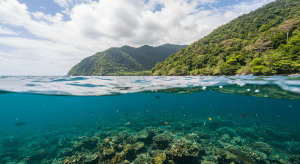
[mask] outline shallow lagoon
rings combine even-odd
[[[229,77],[30,77],[2,77],[0,79],[0,117],[1,123],[0,132],[0,163],[233,163],[299,163],[300,145],[300,102],[298,77],[282,77],[278,76],[270,77],[241,76]],[[20,126],[15,126],[19,121],[27,124]]]

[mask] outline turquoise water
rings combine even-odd
[[[209,77],[202,79],[193,76],[193,83],[186,77],[178,81],[177,77],[172,77],[160,83],[161,77],[117,77],[105,77],[97,81],[97,77],[82,77],[78,78],[62,77],[1,77],[0,82],[3,92],[0,96],[0,163],[163,163],[297,163],[300,159],[300,97],[297,89],[299,84],[297,78],[290,80],[285,77],[278,77],[269,81],[258,77],[251,77],[251,82],[244,79],[221,79]],[[19,126],[14,125],[21,122],[26,124]],[[123,93],[119,95],[107,95],[109,94]],[[235,85],[235,83],[243,83],[243,85]],[[235,93],[222,93],[230,91]],[[135,146],[142,143],[141,147]]]

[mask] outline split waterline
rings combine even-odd
[[[292,162],[299,159],[300,147],[300,116],[299,77],[265,77],[246,76],[224,77],[45,77],[1,77],[0,82],[0,118],[1,122],[0,131],[0,163],[18,162],[29,163],[63,163],[71,159],[79,163],[113,162],[120,163],[128,161],[138,163],[149,162],[149,163],[172,161],[176,163],[197,163],[207,161],[217,163],[223,160],[238,163],[263,163],[283,161]],[[256,152],[260,157],[251,155]]]

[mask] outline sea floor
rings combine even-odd
[[[88,121],[84,124],[80,123],[76,124],[56,127],[49,127],[48,133],[24,134],[18,137],[9,137],[1,140],[0,159],[0,163],[49,164],[69,164],[74,163],[78,164],[119,163],[152,163],[159,164],[163,163],[167,164],[176,163],[204,163],[208,164],[219,163],[267,163],[300,163],[300,127],[294,126],[282,123],[279,118],[267,122],[251,118],[245,119],[244,117],[226,116],[208,117],[208,115],[214,115],[214,112],[203,114],[201,118],[191,116],[189,117],[182,115],[178,112],[170,116],[161,114],[151,114],[147,111],[150,117],[141,117],[126,115],[118,115],[105,119],[100,119],[96,122],[92,123]]]

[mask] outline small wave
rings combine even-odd
[[[172,88],[200,88],[207,87],[206,91],[209,87],[223,89],[226,89],[226,86],[236,85],[235,91],[239,87],[241,88],[237,90],[247,90],[246,86],[250,85],[254,86],[263,86],[274,85],[287,92],[292,92],[296,94],[300,94],[300,76],[277,76],[261,77],[249,75],[241,76],[223,76],[219,77],[215,76],[109,76],[105,77],[93,76],[80,77],[66,76],[0,76],[0,93],[14,92],[23,93],[30,93],[54,95],[68,95],[81,96],[108,95],[132,93],[136,92],[165,90]],[[218,86],[225,86],[221,88]]]

